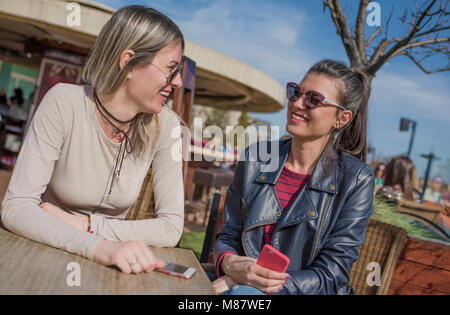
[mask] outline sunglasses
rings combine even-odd
[[[170,76],[166,76],[165,72],[158,67],[152,63],[150,64],[152,65],[160,71],[166,78],[168,83],[171,83],[175,78],[181,71],[182,70],[182,66],[181,65],[177,65],[174,69],[172,69],[169,75]]]
[[[305,104],[308,109],[314,109],[321,105],[326,105],[325,102],[330,105],[333,105],[341,109],[346,110],[344,107],[326,98],[320,93],[316,91],[312,90],[308,91],[304,91],[298,84],[292,82],[288,82],[286,88],[286,94],[289,101],[294,102],[301,98],[304,94],[305,98]]]

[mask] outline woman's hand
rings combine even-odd
[[[277,272],[260,266],[256,264],[256,259],[248,257],[244,257],[232,254],[226,254],[221,263],[221,267],[224,273],[237,283],[254,287],[266,293],[273,293],[281,291],[281,290],[284,285],[286,280],[290,278],[289,274]]]
[[[93,260],[102,265],[108,266],[113,265],[118,267],[123,272],[127,274],[133,273],[137,274],[143,271],[148,272],[164,267],[165,263],[164,261],[156,257],[151,251],[147,245],[141,241],[133,241],[119,242],[103,240],[97,245],[94,251]]]
[[[77,215],[73,215],[48,202],[47,202],[40,204],[40,208],[42,209],[56,218],[64,222],[69,225],[81,230],[86,231],[87,231],[88,227],[88,217],[86,216]]]

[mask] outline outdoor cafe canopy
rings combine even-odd
[[[71,1],[61,0],[0,0],[0,52],[22,52],[25,57],[27,44],[34,41],[56,44],[82,54],[87,54],[94,42],[102,27],[114,12],[111,8],[90,1],[76,1],[80,4],[81,12],[80,26],[69,26],[66,20],[69,13],[67,6]],[[195,104],[210,106],[230,110],[242,110],[252,112],[276,112],[283,108],[285,102],[284,89],[277,81],[259,70],[240,61],[208,48],[186,41],[185,55],[196,62]],[[28,53],[28,59],[24,57],[22,62],[33,63],[33,56]]]

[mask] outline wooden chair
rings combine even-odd
[[[155,204],[153,188],[152,181],[153,181],[152,174],[152,170],[151,166],[148,172],[141,187],[141,190],[138,198],[132,206],[129,211],[126,218],[128,220],[136,220],[151,219],[155,217]]]
[[[226,192],[222,193],[220,191],[216,191],[214,194],[211,206],[208,224],[200,258],[200,262],[205,272],[208,272],[214,274],[216,273],[213,255],[212,254],[212,250],[215,244],[216,236],[223,222],[224,218],[224,208],[226,196]]]
[[[390,224],[374,220],[369,220],[366,235],[366,240],[359,249],[359,258],[353,265],[350,272],[350,284],[354,287],[356,295],[383,295],[387,294],[389,288],[393,273],[397,264],[407,234],[405,229]],[[371,272],[380,272],[380,281],[379,285],[369,285],[367,280]],[[370,263],[377,263],[380,268],[377,271],[376,267],[372,269],[368,268]]]
[[[233,172],[218,168],[211,168],[207,169],[197,168],[193,177],[193,184],[195,185],[194,196],[185,201],[185,215],[193,214],[197,222],[199,217],[203,216],[202,222],[203,226],[206,226],[209,210],[212,203],[212,196],[214,191],[220,190],[224,190],[231,184],[233,177]]]
[[[221,193],[221,191],[216,191],[214,194],[211,206],[207,228],[201,254],[200,261],[202,263],[215,263],[212,254],[212,250],[215,244],[215,239],[218,232],[223,222],[224,215],[224,211],[225,197],[226,193]]]

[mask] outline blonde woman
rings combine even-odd
[[[1,219],[6,228],[27,238],[83,256],[103,265],[114,265],[126,273],[148,272],[163,266],[164,262],[153,255],[147,245],[171,247],[177,244],[182,233],[184,208],[181,160],[171,155],[181,139],[172,137],[172,130],[179,125],[178,117],[163,106],[172,90],[182,85],[180,67],[184,46],[184,38],[178,27],[166,16],[155,10],[141,6],[128,6],[116,11],[101,31],[83,71],[84,85],[58,84],[49,91],[37,110],[27,134],[2,205]],[[151,220],[124,221],[128,210],[138,197],[142,183],[150,166],[152,166],[156,208],[156,218]]]

